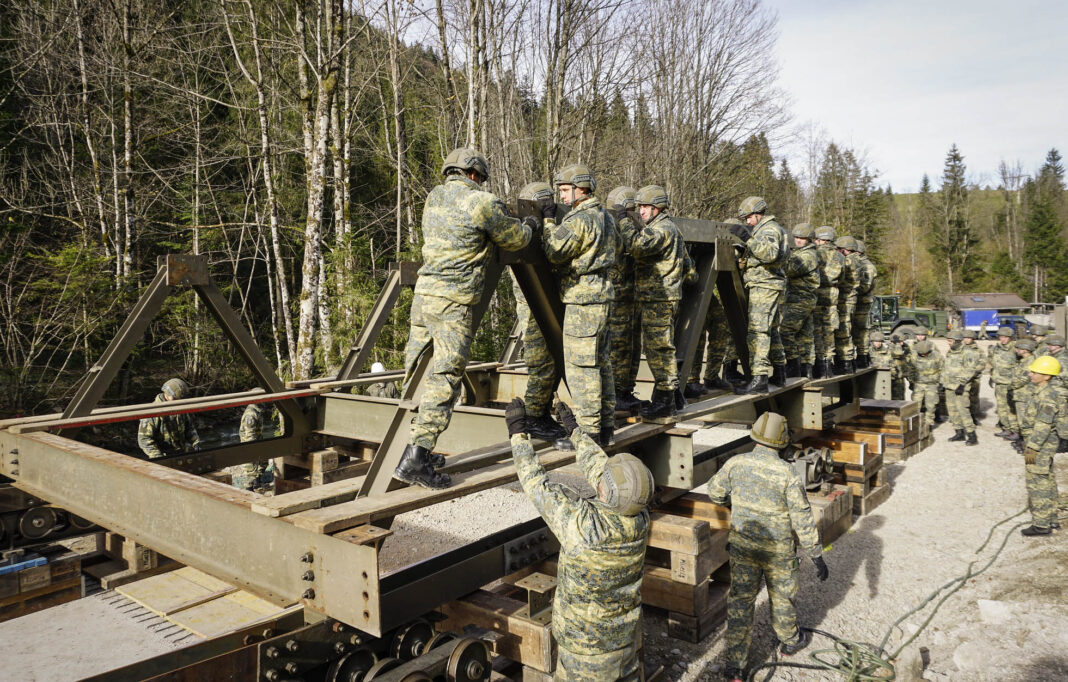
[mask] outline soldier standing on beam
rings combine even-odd
[[[817,291],[820,285],[820,259],[816,247],[812,244],[814,229],[810,223],[800,223],[794,227],[792,233],[794,246],[784,268],[787,279],[785,302],[780,331],[786,357],[786,376],[791,377],[801,376],[812,379],[812,367],[810,357],[814,357],[813,311],[817,302]]]
[[[870,313],[873,302],[872,292],[874,291],[878,274],[876,266],[866,257],[866,245],[862,240],[856,239],[857,250],[855,256],[858,267],[858,285],[856,306],[853,312],[851,328],[853,343],[856,354],[856,366],[862,369],[871,365],[867,353],[869,346],[869,339]]]
[[[820,258],[821,283],[817,291],[817,304],[813,315],[816,364],[814,371],[814,378],[834,376],[833,366],[835,354],[835,336],[839,323],[838,313],[839,283],[845,264],[844,256],[835,249],[834,242],[837,234],[832,226],[822,226],[815,231],[815,240]]]
[[[640,319],[635,300],[635,264],[621,235],[635,231],[635,222],[630,212],[636,209],[636,190],[628,186],[620,186],[613,189],[608,195],[606,203],[613,215],[620,237],[620,249],[613,271],[614,296],[609,317],[609,343],[615,392],[615,410],[635,414],[642,403],[634,394],[636,372],[640,357]]]
[[[409,443],[393,475],[397,480],[431,489],[447,488],[451,483],[450,477],[433,469],[444,464],[444,457],[432,452],[441,433],[448,427],[469,356],[474,332],[473,325],[474,308],[483,295],[487,265],[494,252],[494,244],[507,250],[518,250],[530,243],[531,228],[509,215],[507,207],[494,195],[479,188],[489,177],[489,164],[478,150],[458,147],[445,158],[442,169],[445,181],[431,190],[426,200],[422,217],[423,257],[411,310],[411,327],[405,353],[405,388],[424,353],[432,351],[431,365],[424,379],[424,390],[418,411],[412,420]]]

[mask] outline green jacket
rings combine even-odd
[[[909,372],[908,377],[911,382],[919,384],[939,384],[941,379],[943,367],[943,357],[937,349],[933,349],[930,353],[925,356],[912,352],[910,358]]]
[[[708,497],[715,504],[731,506],[729,542],[791,555],[796,552],[794,533],[807,555],[814,558],[821,556],[822,552],[810,505],[800,481],[791,466],[782,460],[776,450],[759,444],[750,452],[737,455],[729,459],[707,484]]]
[[[969,383],[980,375],[985,364],[980,351],[974,346],[968,347],[958,343],[957,348],[951,347],[945,357],[942,376],[942,384],[949,390],[953,389],[959,385],[965,385]]]
[[[775,220],[775,216],[765,215],[754,228],[751,237],[746,243],[745,255],[747,266],[743,278],[747,287],[757,286],[783,291],[786,287],[786,277],[784,269],[790,254],[790,248],[785,232]]]
[[[851,305],[855,305],[858,295],[860,262],[856,259],[857,254],[854,253],[847,256],[843,254],[843,268],[838,285],[839,295],[838,299],[840,304]]]
[[[866,256],[855,254],[857,266],[857,280],[858,284],[857,289],[858,302],[865,303],[870,303],[873,301],[872,294],[876,284],[877,274],[877,268]]]
[[[796,296],[800,294],[804,297],[813,296],[820,287],[821,280],[820,267],[820,258],[817,248],[810,243],[803,247],[792,249],[784,267],[784,273],[787,279],[787,297]]]
[[[200,448],[200,438],[195,428],[191,414],[179,414],[175,415],[151,417],[139,420],[137,442],[142,451],[151,459],[192,451]],[[152,404],[166,404],[165,394],[159,393]]]
[[[650,524],[649,511],[645,510],[634,516],[623,516],[607,508],[596,499],[582,499],[568,492],[558,483],[550,482],[525,433],[511,437],[513,456],[519,482],[561,545],[552,618],[553,633],[559,646],[578,654],[609,653],[635,644],[640,626],[641,608],[640,591]],[[577,461],[587,479],[595,489],[609,458],[580,428],[570,437],[577,449]]]
[[[1015,343],[1011,340],[1003,345],[999,342],[987,349],[987,359],[990,366],[990,375],[994,383],[1006,385],[1013,383],[1013,375],[1018,361],[1018,357],[1015,351]]]
[[[1064,401],[1063,396],[1051,382],[1045,382],[1035,388],[1020,415],[1021,430],[1025,437],[1025,449],[1036,450],[1039,454],[1036,473],[1049,474],[1052,459],[1058,448],[1059,438],[1068,436],[1068,404]]]
[[[816,246],[820,259],[820,274],[821,278],[820,289],[822,293],[837,295],[837,288],[840,281],[845,264],[845,257],[837,250],[833,244],[829,243]]]
[[[879,349],[872,346],[869,347],[869,356],[871,364],[875,367],[881,369],[891,369],[891,379],[897,379],[901,376],[899,363],[895,359],[893,352],[885,342]]]
[[[611,281],[613,290],[613,301],[628,301],[633,299],[635,288],[635,271],[634,260],[627,251],[625,242],[622,235],[626,227],[634,224],[634,220],[627,213],[618,224],[610,213],[605,212],[605,226],[611,224],[616,233],[616,239],[617,245],[615,261],[609,269],[609,277]]]
[[[614,266],[618,247],[618,236],[613,224],[605,220],[606,215],[598,199],[591,196],[572,206],[559,225],[549,219],[544,220],[543,246],[548,260],[559,267],[561,298],[565,304],[585,304],[606,303],[614,298],[610,269]]]
[[[504,204],[491,193],[481,190],[477,184],[463,176],[451,175],[443,183],[433,188],[426,199],[422,219],[423,244],[422,251],[423,262],[415,288],[417,294],[441,297],[461,304],[472,305],[482,298],[486,266],[493,253],[493,245],[512,251],[525,247],[531,239],[531,229],[517,219],[510,217]]]
[[[644,302],[659,301],[680,301],[686,258],[684,241],[677,227],[667,214],[662,212],[641,230],[633,220],[621,230],[626,250],[635,262],[635,300]]]

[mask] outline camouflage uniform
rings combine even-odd
[[[784,365],[786,360],[780,333],[782,310],[786,281],[784,270],[790,251],[785,232],[772,215],[765,215],[753,229],[752,235],[746,244],[745,256],[747,264],[743,279],[748,290],[748,342],[752,376],[771,376],[773,365]]]
[[[1018,361],[1014,342],[1010,340],[1005,344],[1001,344],[1000,341],[989,348],[987,356],[990,367],[990,376],[995,394],[996,408],[1001,428],[1006,430],[1015,432],[1019,430],[1018,420],[1012,402],[1009,398],[1012,388],[1014,371]]]
[[[192,414],[177,414],[173,415],[150,417],[140,420],[138,428],[137,442],[142,452],[150,458],[154,459],[200,449],[200,439],[195,427]],[[159,393],[152,404],[166,404],[167,400],[164,393]]]
[[[891,378],[891,387],[895,379],[900,380],[900,370],[893,354],[893,350],[884,342],[879,348],[875,348],[873,344],[869,346],[868,351],[872,366],[879,369],[889,369]]]
[[[702,381],[702,355],[704,363],[703,380],[708,383],[719,377],[724,362],[730,340],[730,332],[725,311],[718,297],[718,292],[714,292],[710,300],[704,328],[698,336],[694,362],[688,383],[698,383]]]
[[[912,387],[912,399],[920,404],[920,409],[926,413],[924,419],[929,427],[933,427],[939,396],[938,390],[943,368],[943,359],[938,349],[933,349],[930,353],[924,356],[914,352],[910,368],[909,380]]]
[[[891,376],[891,399],[896,400],[905,400],[906,357],[907,353],[906,349],[895,344],[891,344],[890,352],[893,370]]]
[[[817,359],[833,361],[835,352],[835,333],[839,326],[838,307],[839,291],[838,286],[845,264],[843,255],[831,243],[816,246],[820,257],[820,269],[821,279],[820,286],[817,290],[817,303],[813,313],[815,352]]]
[[[367,395],[373,397],[397,399],[401,396],[395,381],[383,381],[370,385],[367,389]]]
[[[636,224],[624,225],[622,236],[626,250],[635,261],[635,297],[639,310],[644,350],[647,362],[655,380],[655,389],[673,392],[678,388],[679,383],[674,341],[674,320],[679,306],[686,259],[683,238],[666,212],[661,212],[639,231]],[[638,363],[634,362],[629,382],[633,385]]]
[[[1026,433],[1024,450],[1037,452],[1035,464],[1025,464],[1026,472],[1025,478],[1034,527],[1049,529],[1056,517],[1059,495],[1055,474],[1052,470],[1054,455],[1057,451],[1060,437],[1068,437],[1068,407],[1059,391],[1053,386],[1052,380],[1043,383],[1034,389],[1020,416],[1020,421]]]
[[[962,430],[970,434],[975,432],[975,425],[969,409],[968,383],[972,380],[975,370],[974,364],[971,357],[972,353],[967,352],[962,344],[957,343],[950,347],[944,360],[942,375],[942,383],[945,388],[945,395],[950,420],[955,429]],[[964,391],[962,395],[956,395],[955,388],[963,385]]]
[[[877,275],[877,268],[867,257],[858,252],[853,254],[857,267],[857,298],[851,321],[851,328],[852,342],[855,349],[868,349],[869,343],[870,311],[873,303],[872,292],[875,288]]]
[[[433,354],[419,408],[412,421],[410,443],[433,451],[438,437],[448,426],[469,356],[473,332],[473,308],[483,295],[486,265],[494,252],[494,244],[508,250],[518,250],[530,243],[531,229],[509,214],[503,203],[492,194],[481,190],[479,185],[462,175],[452,175],[432,190],[426,200],[422,218],[423,258],[412,304],[410,333],[405,352],[406,386],[422,355],[430,350]]]
[[[836,355],[840,361],[855,360],[855,348],[853,344],[852,330],[853,314],[856,307],[859,283],[860,265],[856,252],[844,256],[844,265],[839,282],[838,311],[839,324],[835,333]]]
[[[1017,363],[1013,371],[1013,381],[1011,387],[1011,392],[1013,404],[1018,420],[1021,437],[1027,438],[1029,425],[1025,424],[1024,413],[1029,403],[1033,389],[1033,385],[1030,379],[1029,367],[1036,357],[1032,353],[1018,357]]]
[[[979,408],[979,386],[981,377],[986,368],[986,361],[981,349],[975,342],[968,344],[964,344],[963,348],[974,371],[972,379],[967,383],[966,392],[968,396],[968,408],[973,421],[978,422],[980,413]]]
[[[515,301],[516,318],[517,326],[516,332],[519,339],[524,338],[526,327],[531,316],[530,312],[530,308],[520,287],[513,270],[508,267],[508,273],[512,282],[512,290]]]
[[[614,292],[608,325],[609,351],[616,394],[625,394],[633,392],[640,358],[640,320],[635,299],[635,269],[634,260],[626,250],[622,234],[634,230],[634,220],[629,213],[617,225],[620,236],[616,262],[610,271]]]
[[[821,283],[820,258],[816,246],[810,242],[804,246],[792,249],[784,267],[784,272],[787,278],[786,293],[781,322],[780,333],[787,360],[796,360],[801,363],[813,364],[815,359],[813,321],[813,312],[817,304],[817,292]]]
[[[564,371],[580,427],[590,433],[599,433],[603,418],[611,419],[615,404],[614,383],[607,339],[607,327],[610,302],[614,295],[610,272],[615,263],[618,246],[617,231],[596,197],[590,196],[575,203],[558,226],[552,219],[544,219],[542,243],[548,260],[559,268],[561,299],[565,305],[563,328]],[[529,416],[541,417],[547,414],[557,380],[554,362],[537,324],[530,321],[524,340],[524,357],[529,369],[525,400]]]
[[[731,583],[728,595],[726,643],[728,664],[743,670],[746,666],[751,637],[751,626],[755,601],[763,576],[768,589],[774,631],[781,642],[792,645],[800,637],[793,600],[798,591],[798,560],[793,536],[794,532],[807,555],[813,558],[820,557],[822,553],[810,506],[800,482],[790,465],[781,460],[778,451],[758,443],[753,451],[731,457],[709,482],[707,489],[710,500],[716,504],[731,506],[729,542]]]
[[[638,679],[637,650],[640,638],[641,597],[640,593],[650,522],[648,509],[634,516],[620,515],[607,508],[596,499],[581,499],[558,483],[550,482],[525,433],[511,437],[513,456],[519,482],[560,543],[557,582],[552,614],[553,633],[559,648],[557,679],[576,680],[595,680]],[[576,429],[571,437],[577,451],[577,461],[591,485],[596,487],[608,461],[607,456],[582,429]]]
[[[234,487],[249,491],[270,487],[273,482],[273,474],[269,473],[265,461],[234,465],[229,469]],[[263,432],[265,419],[271,417],[264,403],[254,403],[248,405],[243,412],[239,429],[240,442],[258,441],[264,438]],[[273,431],[267,434],[268,439],[273,437],[277,434]]]

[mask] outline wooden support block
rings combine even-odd
[[[442,605],[440,610],[446,619],[436,625],[439,631],[463,632],[466,625],[473,625],[505,635],[498,640],[495,653],[542,672],[551,673],[555,667],[554,646],[549,619],[532,620],[525,617],[527,606],[525,601],[484,590],[480,590],[457,600]]]
[[[310,482],[312,486],[319,486],[335,482],[364,476],[370,468],[371,461],[355,461],[349,463],[341,464],[335,470],[317,472],[313,470],[310,475]]]
[[[862,513],[857,511],[858,507],[858,499],[865,497],[877,488],[885,484],[884,469],[880,469],[871,476],[863,481],[836,480],[837,483],[841,483],[850,487],[853,492],[854,500],[854,513]]]
[[[728,562],[727,540],[729,531],[725,530],[717,530],[712,535],[711,545],[705,550],[696,555],[679,552],[671,552],[670,560],[671,564],[671,572],[673,580],[691,585],[695,585],[707,579],[713,571]]]
[[[886,444],[887,438],[886,434],[859,430],[851,430],[837,429],[826,434],[821,434],[822,437],[844,442],[863,443],[868,444],[867,452],[873,454],[881,454]]]
[[[707,578],[697,585],[689,585],[672,580],[671,569],[646,565],[641,590],[642,600],[644,604],[692,616],[703,612],[708,602],[709,586],[710,582]]]
[[[78,599],[83,596],[81,577],[76,575],[63,581],[54,583],[32,590],[14,595],[0,600],[0,622],[6,621]]]
[[[860,401],[860,410],[861,414],[872,414],[881,416],[885,419],[894,418],[901,420],[919,413],[919,402],[908,400],[884,400],[868,399],[862,398]]]
[[[337,452],[333,450],[320,450],[308,453],[294,454],[284,455],[283,459],[286,466],[291,466],[305,469],[313,473],[319,473],[336,470],[339,465],[339,457]]]
[[[691,492],[660,506],[657,511],[661,511],[679,516],[706,521],[711,529],[728,529],[730,521],[730,512],[729,508],[712,503],[707,495]]]
[[[703,612],[694,616],[670,611],[668,615],[668,632],[672,637],[693,643],[698,643],[704,639],[726,619],[727,594],[729,590],[729,583],[711,583],[709,587],[708,604]]]
[[[831,493],[824,495],[817,493],[808,493],[808,499],[811,506],[821,545],[826,547],[848,530],[852,524],[853,502],[853,493],[850,487],[842,485],[834,485]]]
[[[679,516],[662,512],[653,512],[650,517],[650,535],[648,543],[650,547],[697,555],[711,546],[711,530],[707,521]]]
[[[380,528],[370,525],[363,525],[335,534],[334,537],[338,538],[350,543],[362,545],[374,545],[377,549],[385,538],[392,534],[391,530]]]
[[[869,457],[862,465],[847,463],[843,464],[835,463],[834,468],[835,474],[841,477],[846,481],[855,482],[862,482],[868,479],[883,467],[883,455],[880,454],[873,457]]]
[[[869,513],[888,498],[890,493],[890,486],[882,482],[878,487],[873,488],[868,494],[861,497],[854,497],[853,503],[854,505],[853,510],[856,515],[865,515]]]

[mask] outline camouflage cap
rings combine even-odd
[[[863,240],[858,239],[856,240],[857,248],[857,252],[862,255],[866,254],[866,246]]]
[[[645,185],[637,191],[635,201],[638,206],[647,205],[662,209],[667,209],[670,205],[669,197],[666,191],[662,186],[656,185]]]
[[[766,202],[762,197],[756,196],[749,196],[740,203],[737,217],[743,220],[750,215],[756,213],[765,214],[768,207]]]
[[[535,181],[527,184],[522,187],[518,195],[519,200],[540,201],[553,198],[554,194],[552,187],[548,183],[541,181]]]
[[[997,335],[1011,338],[1015,337],[1016,333],[1014,327],[1003,326],[998,329]]]
[[[825,225],[816,229],[815,234],[815,238],[817,239],[834,242],[837,236],[836,230],[830,226]]]
[[[606,201],[606,205],[611,208],[621,205],[624,209],[631,210],[636,206],[635,200],[637,192],[633,187],[627,186],[618,186],[609,192]]]
[[[925,340],[915,343],[914,350],[920,355],[927,355],[932,351],[934,347],[931,341]]]
[[[815,230],[811,224],[806,222],[799,223],[793,227],[792,233],[792,237],[806,239],[810,240],[814,238]]]
[[[567,166],[560,170],[553,183],[557,186],[565,184],[588,190],[592,192],[596,189],[596,182],[592,173],[588,166],[579,163],[575,163]]]
[[[489,166],[488,162],[482,154],[477,150],[473,148],[456,148],[445,157],[441,171],[443,175],[448,174],[450,170],[455,169],[467,172],[472,171],[476,171],[484,178],[489,178]]]
[[[640,459],[628,453],[620,453],[610,458],[599,482],[607,494],[606,505],[614,511],[625,516],[636,516],[649,502],[656,486],[652,474]]]
[[[885,340],[885,337],[882,331],[872,331],[869,335],[870,341],[877,341],[881,342]]]
[[[1049,334],[1049,329],[1044,325],[1037,324],[1030,327],[1029,332],[1032,336],[1045,336]]]
[[[858,251],[857,242],[852,236],[844,235],[835,240],[835,246],[838,248],[853,252]]]
[[[162,387],[162,392],[171,399],[182,399],[188,397],[192,390],[185,381],[179,378],[172,378],[165,382]]]
[[[914,331],[914,334],[919,335],[928,335],[930,332],[925,326],[921,325],[917,325]]]
[[[1036,343],[1031,339],[1024,338],[1019,340],[1015,344],[1015,348],[1018,350],[1024,350],[1029,352],[1033,352],[1036,347]]]
[[[751,439],[758,443],[777,449],[784,448],[789,442],[789,432],[787,419],[778,413],[772,412],[765,412],[758,417],[754,423],[750,433]]]
[[[1050,334],[1046,339],[1047,346],[1052,346],[1065,347],[1065,337],[1061,335],[1057,334]]]
[[[957,341],[961,340],[963,337],[963,332],[958,329],[953,329],[946,334],[946,338]]]
[[[962,332],[962,338],[977,339],[977,331],[969,329],[963,329]]]

